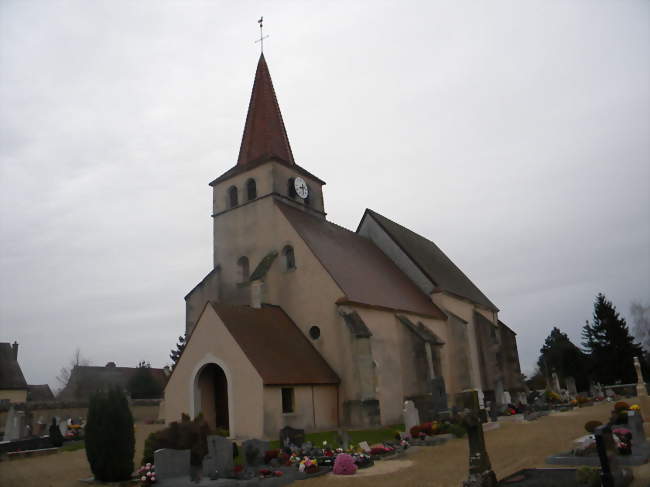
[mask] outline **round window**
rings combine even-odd
[[[309,334],[311,338],[315,340],[319,338],[321,333],[320,330],[321,329],[317,326],[312,326],[309,331]]]

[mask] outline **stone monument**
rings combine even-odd
[[[415,405],[413,401],[408,400],[404,402],[403,414],[403,418],[405,427],[406,434],[410,435],[410,431],[412,427],[421,424],[420,421],[419,412]]]
[[[577,396],[577,390],[576,383],[574,377],[569,376],[565,378],[566,386],[566,388],[571,399],[575,399]]]
[[[556,372],[552,372],[552,382],[551,386],[554,393],[560,394],[561,390],[560,384],[558,376]]]

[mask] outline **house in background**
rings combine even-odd
[[[110,362],[103,366],[76,366],[72,369],[68,382],[58,395],[57,400],[86,401],[97,391],[115,387],[128,392],[132,380],[138,371],[139,367],[117,367],[114,362]],[[146,367],[149,373],[159,392],[146,399],[160,398],[167,379],[166,369]]]
[[[0,342],[0,403],[21,403],[29,401],[46,401],[54,399],[52,392],[48,384],[38,385],[28,385],[18,362],[18,343]]]

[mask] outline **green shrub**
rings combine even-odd
[[[130,479],[134,468],[133,460],[135,443],[133,419],[124,393],[118,389],[112,389],[107,392],[101,391],[92,396],[89,405],[85,436],[86,455],[95,479],[104,482],[116,482]]]
[[[154,452],[159,449],[163,448],[178,449],[187,449],[191,450],[191,464],[196,466],[200,465],[204,456],[208,453],[207,436],[211,433],[208,424],[203,420],[203,416],[200,413],[194,420],[190,420],[188,415],[183,414],[180,422],[172,422],[167,428],[151,433],[145,441],[144,451],[142,464],[150,463],[154,462]]]

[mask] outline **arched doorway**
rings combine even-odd
[[[228,430],[229,426],[228,395],[228,387],[226,375],[221,367],[213,363],[204,366],[197,375],[196,385],[199,399],[197,414],[201,413],[211,429],[218,428]]]

